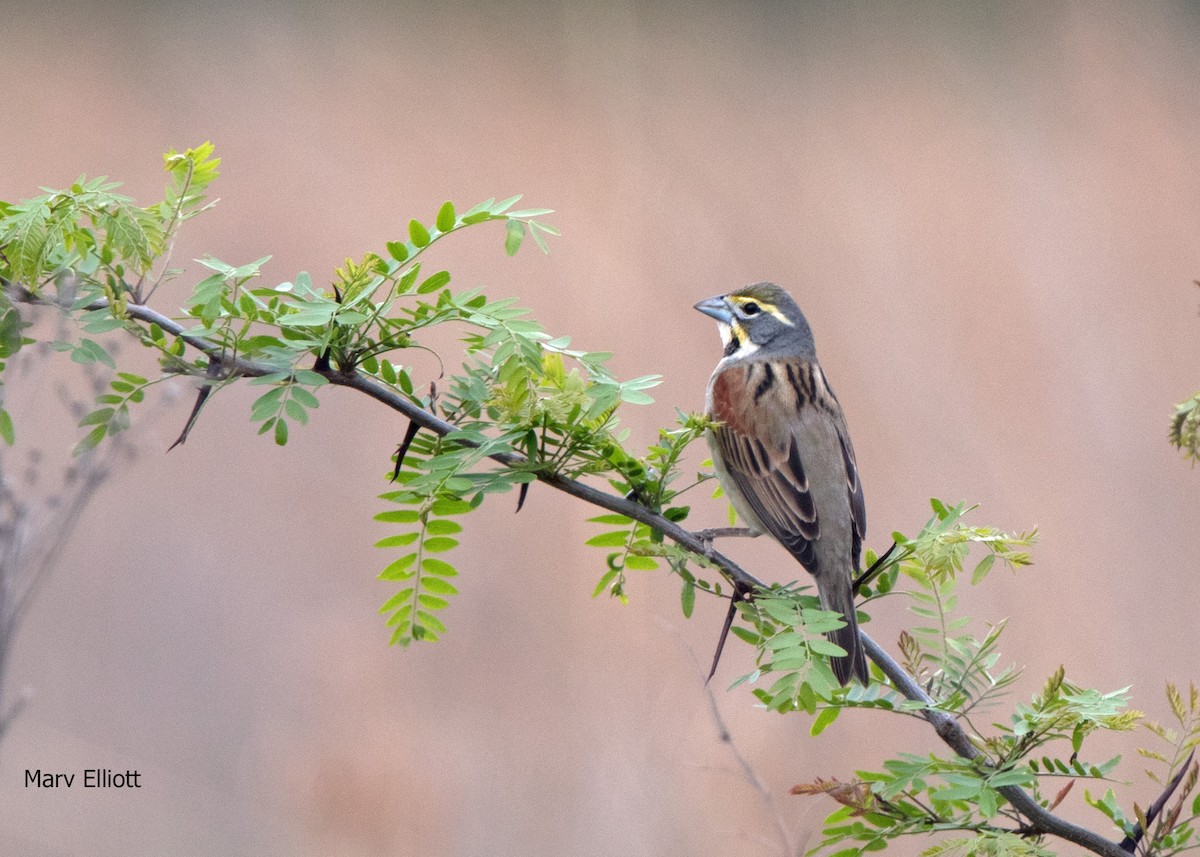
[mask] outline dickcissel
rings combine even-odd
[[[763,282],[699,302],[694,307],[717,321],[725,349],[707,387],[706,415],[717,424],[708,437],[718,481],[752,536],[769,532],[814,576],[822,608],[843,614],[846,625],[828,636],[848,654],[830,660],[838,681],[844,685],[853,677],[865,685],[869,678],[857,626],[852,583],[859,564],[866,523],[864,497],[843,412],[817,360],[811,328],[792,297],[779,286]]]

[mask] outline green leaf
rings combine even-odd
[[[977,564],[972,575],[971,581],[973,585],[981,582],[993,566],[996,557],[994,553],[989,553]]]
[[[524,222],[513,220],[507,222],[507,228],[505,244],[505,248],[507,255],[514,256],[518,251],[526,233],[526,228]]]
[[[374,520],[392,523],[411,523],[416,522],[419,518],[419,513],[415,510],[391,510],[374,515]]]
[[[992,819],[997,814],[998,808],[998,796],[996,792],[989,788],[981,791],[978,797],[978,805],[980,813],[984,819]]]
[[[299,369],[294,374],[292,379],[297,384],[301,384],[314,387],[319,387],[330,383],[327,378],[320,374],[311,370]],[[303,393],[308,394],[307,389]],[[317,401],[314,397],[313,401]],[[311,406],[316,408],[316,405]]]
[[[447,595],[453,595],[458,594],[458,589],[442,577],[430,576],[422,579],[422,586],[428,591],[436,594]]]
[[[91,425],[101,425],[110,422],[114,412],[114,408],[104,408],[91,412],[81,419],[78,425],[81,427]]]
[[[375,547],[381,548],[402,547],[413,543],[418,539],[420,534],[417,532],[409,532],[387,537],[376,542]]]
[[[418,221],[414,219],[409,223],[409,233],[411,242],[418,248],[424,248],[430,243],[431,237],[426,227]]]
[[[316,396],[312,394],[309,390],[299,386],[293,386],[291,390],[291,394],[296,403],[306,408],[314,409],[318,407],[320,403]]]
[[[427,573],[444,577],[452,577],[458,574],[457,569],[449,563],[439,559],[431,557],[427,557],[422,560],[422,566]]]
[[[0,437],[6,445],[11,446],[15,443],[15,435],[13,422],[10,413],[5,409],[0,406]]]
[[[406,603],[410,598],[414,591],[414,587],[408,587],[398,592],[387,600],[379,609],[378,613],[389,613],[400,608],[407,607],[411,609]]]
[[[683,615],[687,618],[691,618],[694,609],[695,601],[695,592],[696,590],[694,582],[690,580],[685,580],[681,592],[681,603]]]
[[[78,443],[72,451],[72,456],[81,454],[96,447],[107,434],[107,425],[98,425],[83,438]]]
[[[996,789],[1011,785],[1022,786],[1031,786],[1035,779],[1031,771],[1024,767],[1015,767],[1008,770],[1003,770],[991,775],[987,781],[988,787]]]
[[[435,537],[424,540],[423,547],[427,552],[435,553],[447,551],[458,545],[458,540],[448,537]]]
[[[616,579],[620,573],[620,569],[612,568],[607,571],[601,578],[597,584],[592,594],[593,598],[597,597],[602,593],[607,590]]]
[[[288,400],[285,404],[285,413],[291,418],[302,425],[306,424],[308,419],[308,415],[303,405],[293,398]]]
[[[522,198],[522,194],[517,194],[491,206],[490,210],[492,214],[501,214],[505,212],[509,209],[518,201]]]
[[[425,611],[419,610],[417,614],[419,619],[424,623],[426,627],[440,634],[446,631],[445,627],[437,617]],[[437,639],[435,635],[427,634],[431,639]]]
[[[443,270],[432,275],[420,284],[417,289],[417,294],[427,294],[441,288],[450,282],[451,278],[449,271]]]
[[[442,232],[448,232],[453,229],[456,221],[456,213],[452,202],[446,201],[439,210],[436,219],[436,225],[438,230]]]
[[[931,797],[936,800],[947,801],[974,800],[983,788],[983,783],[975,783],[969,783],[938,789],[931,793]]]
[[[418,602],[421,606],[431,610],[438,610],[443,609],[449,605],[449,601],[447,599],[424,592],[417,595]]]
[[[813,638],[808,644],[810,649],[815,653],[831,657],[844,657],[847,653],[842,647],[823,638]]]
[[[542,216],[553,213],[554,209],[538,208],[530,209],[512,210],[507,212],[507,216],[511,218],[530,218]]]
[[[620,526],[627,525],[632,523],[632,519],[620,514],[607,514],[587,519],[589,522]]]
[[[653,557],[630,554],[626,560],[626,568],[630,570],[643,571],[652,571],[658,569],[658,562]]]
[[[116,369],[115,362],[104,347],[94,340],[82,339],[77,347],[72,351],[71,358],[74,362],[86,365],[95,362],[99,362],[111,369]]]
[[[274,426],[274,440],[277,445],[281,446],[286,445],[288,438],[288,429],[286,421],[282,419],[277,419]]]
[[[762,640],[761,636],[751,630],[737,625],[733,625],[730,630],[736,636],[752,646],[756,647],[761,644]]]
[[[595,536],[585,542],[586,545],[600,547],[615,547],[624,546],[629,538],[629,534],[624,531],[612,531]]]
[[[388,580],[401,580],[411,578],[415,573],[410,567],[415,557],[415,552],[394,561],[384,568],[378,575],[379,579]]]
[[[815,719],[810,729],[810,733],[814,738],[822,733],[828,726],[834,722],[839,714],[841,709],[835,706],[823,708]]]
[[[469,512],[473,509],[472,505],[466,501],[454,499],[438,499],[432,505],[431,510],[434,515],[441,517],[462,514]]]

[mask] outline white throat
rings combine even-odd
[[[737,350],[724,357],[722,362],[731,362],[743,359],[757,351],[761,347],[747,338],[740,338]],[[718,322],[718,328],[723,346],[727,349],[733,339],[733,332],[730,325],[722,322]]]

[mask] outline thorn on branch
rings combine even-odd
[[[401,443],[398,447],[395,457],[395,464],[391,478],[392,483],[398,480],[406,454],[420,428],[416,421],[410,421],[404,437]]]
[[[168,449],[167,453],[185,442],[195,424],[202,409],[211,394],[215,382],[221,377],[223,368],[222,359],[217,355],[210,354],[204,380],[199,387],[196,401],[181,433]]]
[[[885,568],[889,559],[899,546],[894,541],[890,548],[882,555],[877,558],[875,562],[854,581],[852,587],[852,592],[857,595],[861,587],[871,580]]]
[[[737,606],[740,601],[747,600],[747,593],[743,593],[740,587],[735,585],[730,601],[729,606],[718,641],[709,672],[705,680],[706,686],[715,674],[730,630],[737,611]]]

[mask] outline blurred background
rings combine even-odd
[[[7,130],[0,146],[0,199],[16,200],[87,174],[118,178],[143,205],[162,199],[161,152],[213,140],[223,161],[218,208],[185,228],[174,263],[210,254],[236,265],[274,253],[265,280],[279,283],[306,269],[323,283],[334,266],[404,235],[407,219],[520,192],[563,232],[546,258],[530,246],[507,260],[500,229],[475,228],[432,251],[460,286],[518,298],[552,331],[589,350],[612,350],[620,377],[663,373],[654,406],[625,409],[633,447],[644,448],[678,408],[697,410],[721,345],[693,302],[754,280],[774,279],[792,290],[813,325],[822,362],[847,412],[867,492],[870,547],[886,549],[893,529],[915,534],[928,515],[928,497],[980,502],[976,523],[1043,532],[1034,567],[963,595],[969,613],[1008,624],[1004,657],[1029,666],[1015,694],[1025,700],[1061,662],[1078,681],[1107,690],[1133,684],[1134,705],[1164,720],[1163,682],[1197,680],[1199,475],[1165,442],[1171,406],[1200,387],[1200,86],[1200,12],[1190,3],[562,3],[9,2],[3,9]],[[187,384],[146,409],[133,437],[138,450],[99,489],[20,629],[5,690],[30,699],[0,746],[0,853],[16,855],[521,855],[798,854],[815,844],[832,801],[788,796],[792,784],[851,773],[896,752],[939,748],[930,730],[867,712],[843,717],[815,742],[804,717],[767,715],[730,682],[753,668],[745,646],[731,645],[712,688],[734,746],[723,742],[702,681],[725,604],[702,598],[690,622],[680,616],[677,582],[661,573],[633,577],[629,605],[589,596],[604,567],[587,506],[535,486],[520,516],[505,496],[471,517],[455,560],[463,572],[443,643],[397,650],[375,609],[393,590],[374,576],[388,560],[371,545],[387,531],[371,520],[403,422],[365,399],[337,389],[284,449],[255,434],[248,417],[253,388],[218,395],[185,446],[164,455],[192,404]],[[8,391],[22,444],[3,458],[14,480],[37,448],[46,485],[80,436],[58,390],[79,376],[62,359]],[[26,790],[23,771],[97,768],[141,771],[141,790]],[[790,581],[802,573],[780,548],[761,540],[724,546],[763,578]],[[1154,799],[1132,749],[1152,742],[1147,732],[1099,742],[1130,761],[1126,804]],[[867,629],[889,648],[908,619],[894,600]],[[195,267],[154,299],[171,313],[200,274]],[[696,497],[692,525],[720,525],[724,504]],[[1076,788],[1061,812],[1104,830]],[[761,779],[762,791],[744,775],[734,748]]]

